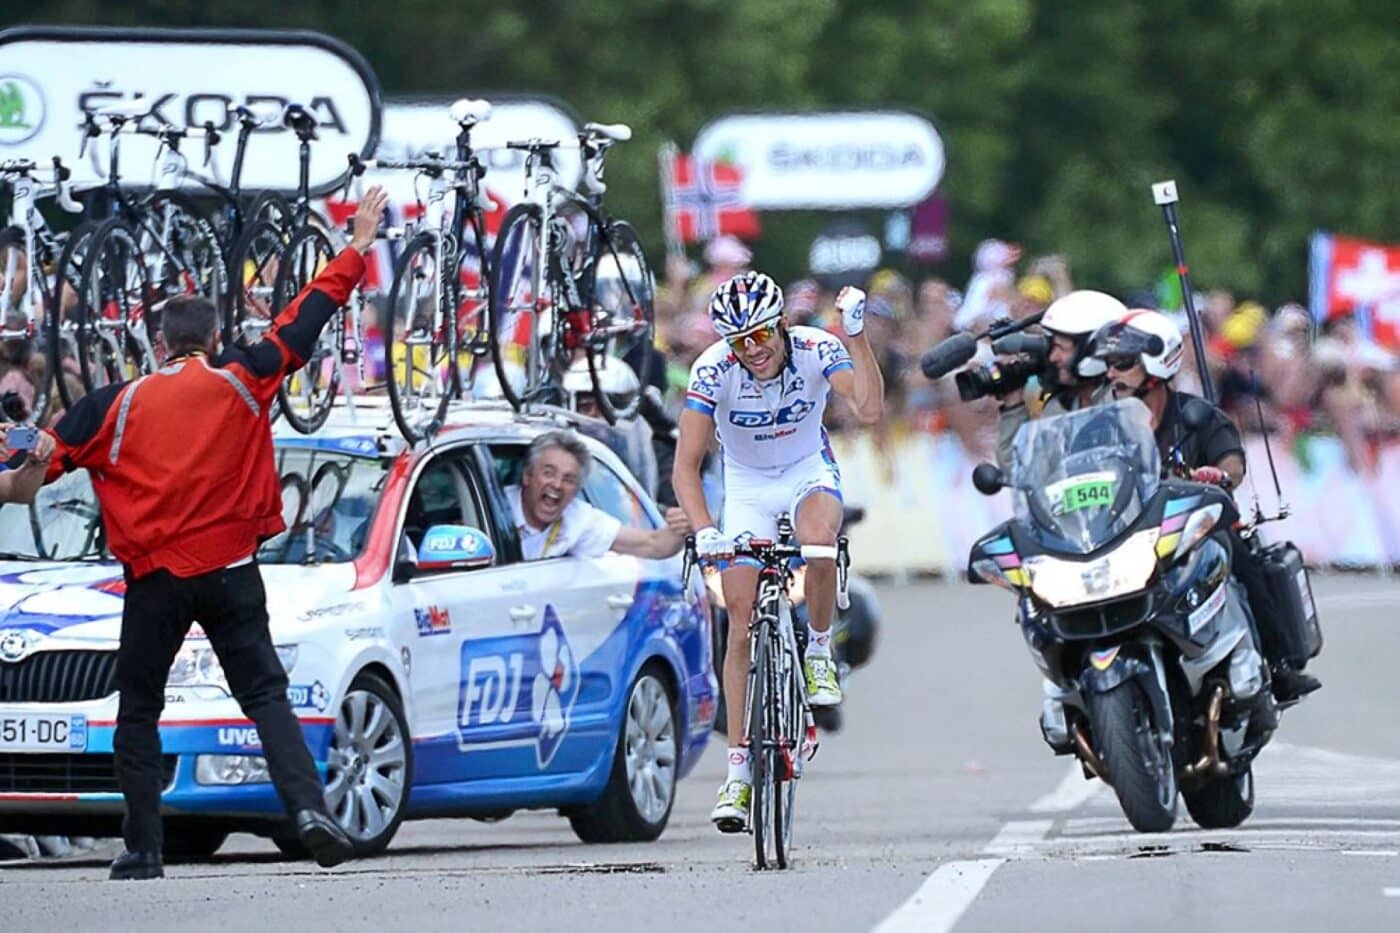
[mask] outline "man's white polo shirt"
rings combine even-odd
[[[623,524],[612,516],[577,497],[565,508],[559,520],[542,529],[533,528],[525,520],[521,497],[521,487],[513,484],[505,489],[510,504],[520,541],[524,559],[529,560],[566,556],[595,557],[609,552]]]

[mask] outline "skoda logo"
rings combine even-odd
[[[44,97],[38,85],[26,77],[15,74],[0,75],[0,145],[14,145],[26,142],[37,134],[43,126],[46,114]]]
[[[31,646],[31,637],[24,631],[9,631],[0,636],[0,660],[8,662],[16,662],[23,659],[27,654]]]

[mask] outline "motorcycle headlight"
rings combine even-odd
[[[1218,523],[1222,512],[1222,506],[1217,503],[1196,510],[1190,514],[1179,534],[1165,533],[1158,543],[1157,550],[1159,557],[1168,557],[1174,562],[1188,553],[1205,537],[1212,532]]]
[[[194,642],[186,641],[178,652],[168,675],[167,686],[176,687],[185,687],[209,685],[217,686],[226,690],[228,685],[221,665],[211,645],[206,642]],[[276,645],[278,657],[286,673],[290,673],[296,662],[298,654],[298,645]]]

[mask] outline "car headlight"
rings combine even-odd
[[[202,785],[224,786],[271,782],[265,758],[261,756],[247,755],[199,755],[196,759],[196,782]]]
[[[227,681],[219,661],[211,645],[206,642],[194,642],[186,641],[178,652],[168,675],[167,686],[176,687],[187,687],[211,685],[227,690]],[[295,665],[298,655],[298,645],[276,645],[276,652],[285,672],[289,674]]]

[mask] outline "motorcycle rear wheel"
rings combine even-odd
[[[1165,832],[1171,829],[1177,814],[1177,782],[1169,751],[1161,746],[1155,735],[1149,700],[1137,682],[1129,680],[1102,694],[1091,694],[1087,699],[1095,743],[1125,815],[1138,832]]]

